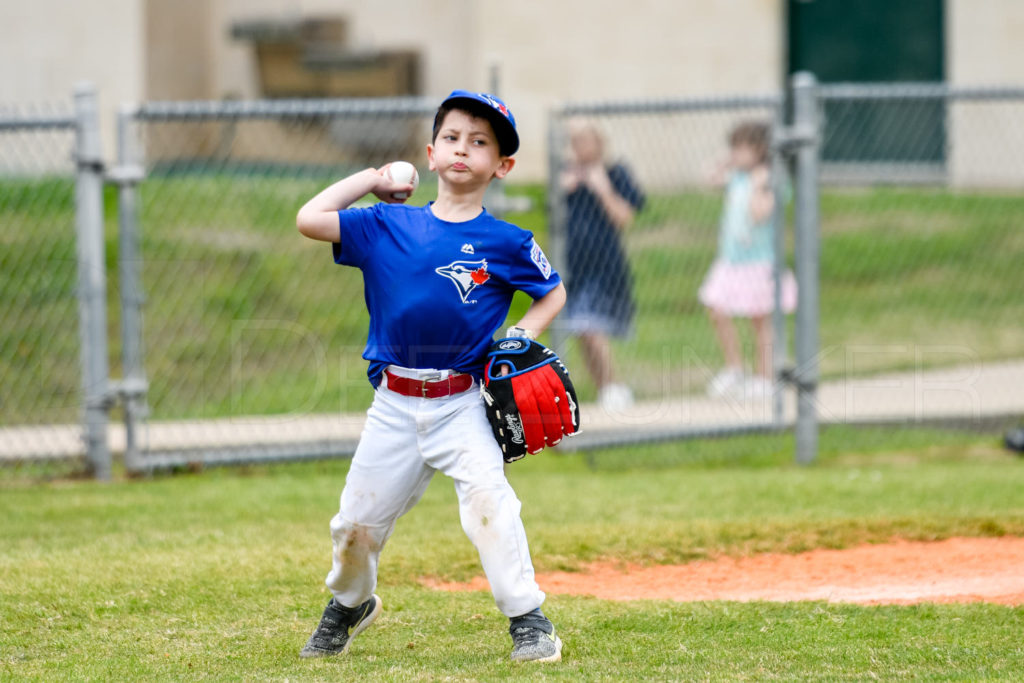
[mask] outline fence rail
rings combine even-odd
[[[818,93],[820,97],[833,100],[897,100],[928,99],[949,101],[958,100],[1003,100],[1018,101],[1024,98],[1024,87],[971,87],[955,86],[944,83],[859,83],[838,83],[836,84],[819,84]]]
[[[774,108],[782,105],[784,99],[779,95],[730,95],[696,99],[690,98],[641,99],[631,100],[563,103],[552,110],[552,115],[559,118],[583,115],[588,116],[602,116],[636,114],[646,115],[659,114],[678,114],[690,112],[715,111],[734,109]]]
[[[73,110],[65,106],[0,111],[0,232],[5,243],[5,255],[0,258],[0,299],[5,303],[4,325],[0,337],[0,382],[6,393],[0,401],[0,452],[5,455],[2,462],[45,472],[90,471],[99,478],[110,477],[106,428],[108,405],[106,326],[106,279],[102,230],[102,187],[99,133],[96,94],[90,85],[76,87]],[[26,427],[34,424],[65,420],[81,415],[81,425],[73,430],[81,436],[81,445],[68,454],[62,447],[67,426],[46,433]]]
[[[571,287],[597,275],[590,297],[603,297],[599,286],[627,292],[628,316],[605,320],[606,345],[581,322],[597,299],[575,303],[553,324],[550,339],[572,368],[584,405],[585,432],[564,446],[587,449],[666,439],[796,429],[800,463],[813,460],[818,423],[980,424],[1023,415],[1024,349],[1020,222],[1024,176],[1024,88],[977,88],[932,84],[817,84],[804,79],[783,94],[566,103],[549,112],[548,168],[543,186],[504,184],[487,198],[488,207],[536,234]],[[129,470],[328,457],[352,453],[370,397],[361,354],[367,323],[358,271],[334,267],[325,248],[300,238],[293,227],[296,207],[328,183],[355,170],[405,157],[419,166],[422,182],[413,204],[434,196],[423,156],[435,103],[425,98],[227,102],[150,102],[121,108],[114,164],[102,163],[94,94],[83,88],[72,106],[0,108],[0,296],[6,315],[0,338],[0,469],[86,472],[111,477],[113,452]],[[772,302],[783,302],[789,269],[798,276],[799,305],[792,317],[774,305],[766,348],[757,321],[734,317],[746,379],[727,392],[712,384],[729,361],[728,338],[699,295],[713,265],[730,249],[727,189],[712,182],[738,123],[767,125],[773,217],[768,221]],[[631,218],[613,232],[620,264],[580,255],[579,200],[569,188],[573,135],[582,126],[597,131],[605,141],[604,174],[633,179]],[[768,390],[753,377],[767,348]],[[117,214],[104,214],[103,184],[111,187]]]
[[[76,124],[76,120],[73,115],[43,114],[12,114],[0,110],[0,131],[25,131],[32,130],[65,129],[73,128]]]
[[[176,119],[276,118],[281,117],[330,116],[356,115],[361,116],[404,116],[433,114],[437,103],[426,98],[408,97],[367,98],[335,100],[291,99],[251,101],[175,101],[141,103],[134,111],[134,116],[141,120]]]

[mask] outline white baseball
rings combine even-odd
[[[414,193],[418,185],[418,174],[414,165],[405,161],[394,161],[389,166],[387,172],[388,177],[395,183],[406,184],[412,184]],[[412,193],[396,192],[392,196],[399,199],[408,198]]]

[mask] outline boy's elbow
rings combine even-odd
[[[308,214],[304,209],[300,209],[296,216],[296,227],[299,233],[306,237],[310,237],[311,223]]]
[[[567,293],[564,282],[560,282],[551,293],[553,297],[553,303],[559,311],[563,308],[567,300]]]
[[[303,208],[296,214],[296,227],[299,233],[305,237],[312,239],[322,239],[323,228],[320,221],[315,213]]]

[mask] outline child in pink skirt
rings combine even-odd
[[[768,162],[769,128],[762,122],[745,122],[735,127],[729,135],[730,159],[718,173],[726,188],[717,255],[699,291],[699,301],[706,306],[725,360],[725,366],[709,383],[708,392],[712,397],[758,398],[770,395],[773,381],[771,316],[775,305],[773,272],[774,252],[774,216],[775,200]],[[749,318],[756,337],[755,375],[746,375],[734,318]],[[795,309],[797,295],[795,278],[788,269],[782,276],[781,309],[788,314]]]

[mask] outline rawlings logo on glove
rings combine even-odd
[[[495,341],[489,352],[481,389],[487,415],[506,462],[511,462],[560,442],[563,436],[577,433],[579,426],[579,411],[575,390],[564,365],[555,353],[538,342],[527,338],[506,338]]]
[[[504,417],[505,419],[505,425],[508,430],[508,438],[510,438],[513,443],[522,445],[525,444],[524,433],[521,421],[515,416],[506,414]]]

